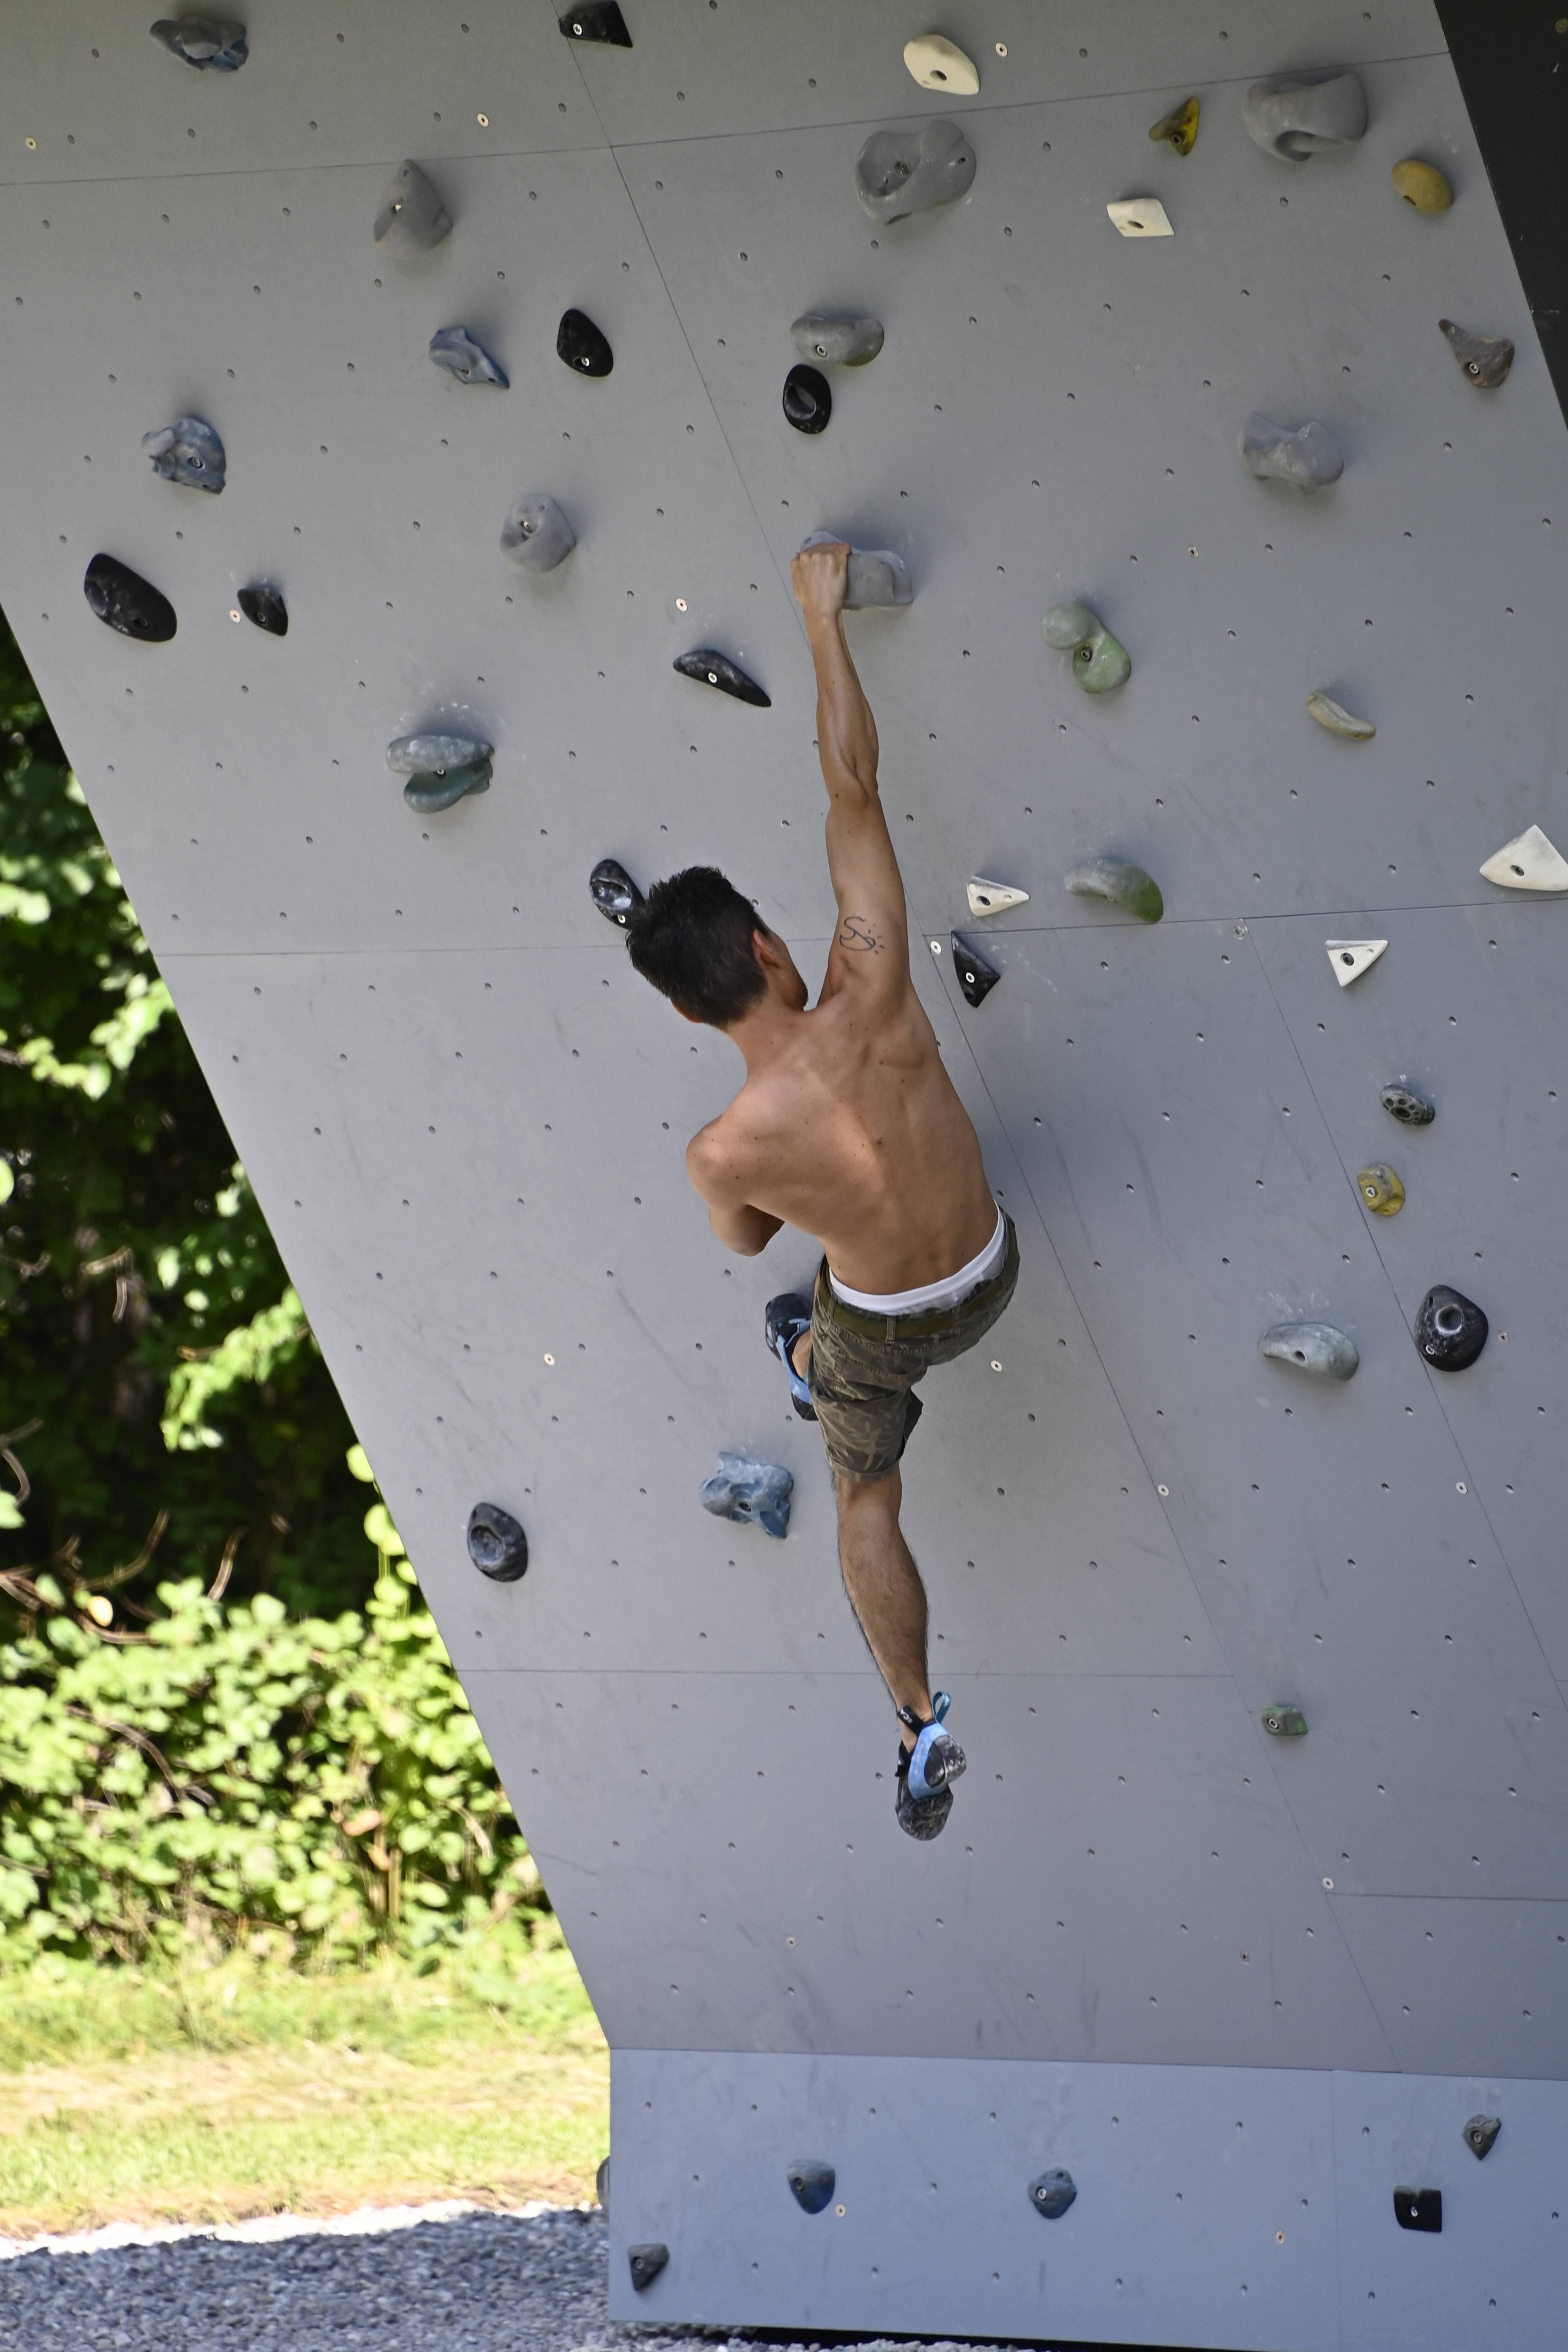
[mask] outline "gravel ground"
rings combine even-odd
[[[607,2317],[607,2226],[597,2210],[531,2209],[509,2214],[450,2206],[351,2215],[327,2223],[284,2217],[214,2231],[132,2231],[125,2227],[0,2252],[0,2346],[32,2352],[342,2352],[359,2344],[381,2352],[599,2352],[642,2343],[661,2352],[711,2352],[760,2341],[749,2336],[616,2325]]]

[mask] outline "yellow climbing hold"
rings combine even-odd
[[[1373,722],[1352,716],[1339,702],[1319,689],[1307,697],[1306,708],[1316,721],[1330,731],[1352,740],[1371,740],[1377,730]]]
[[[1165,141],[1181,157],[1190,153],[1195,142],[1200,112],[1198,99],[1194,96],[1189,98],[1150,128],[1147,137],[1153,142]]]
[[[1397,193],[1414,207],[1426,213],[1436,213],[1449,208],[1453,201],[1453,190],[1446,176],[1435,167],[1418,159],[1405,158],[1395,163],[1392,171],[1393,181]]]
[[[1405,1202],[1405,1189],[1396,1172],[1384,1163],[1376,1163],[1357,1172],[1356,1183],[1363,1204],[1371,1213],[1383,1216],[1395,1215]]]

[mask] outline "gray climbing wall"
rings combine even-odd
[[[614,2307],[647,2317],[1233,2346],[1539,2346],[1560,2303],[1568,2162],[1563,1370],[1562,908],[1482,883],[1479,862],[1531,822],[1568,838],[1560,685],[1568,443],[1429,0],[954,2],[939,22],[980,64],[978,99],[926,99],[900,58],[926,13],[894,0],[626,0],[632,51],[568,44],[544,0],[254,0],[242,72],[196,74],[153,45],[129,0],[12,0],[0,37],[0,389],[6,425],[0,592],[146,928],[470,1691],[614,2047]],[[891,1821],[893,1728],[838,1587],[826,1474],[760,1343],[762,1302],[811,1268],[803,1238],[727,1261],[683,1179],[683,1144],[738,1082],[738,1057],[639,984],[584,886],[606,852],[645,879],[694,859],[722,863],[817,971],[831,931],[807,656],[786,582],[788,554],[817,525],[905,552],[914,606],[852,621],[917,932],[917,980],[1024,1246],[1018,1299],[984,1352],[931,1379],[905,1515],[933,1596],[933,1661],[972,1761],[945,1837],[917,1849]],[[961,205],[876,231],[851,184],[865,131],[962,108],[979,166]],[[1247,141],[1241,93],[1261,73],[1349,61],[1369,93],[1365,141],[1296,168]],[[888,341],[808,440],[780,415],[790,319],[810,306],[873,311]],[[490,792],[421,819],[383,762],[390,738],[445,722],[497,745]],[[1251,409],[1331,425],[1346,472],[1311,501],[1244,474],[1234,444]],[[695,1496],[721,1444],[759,1449],[796,1473],[788,1542],[704,1517]],[[79,585],[100,547],[144,572],[178,608],[176,640],[143,647],[100,627]],[[1003,981],[975,1013],[938,956],[974,870],[1032,894],[983,935]],[[1046,607],[1085,596],[1131,651],[1130,685],[1096,702],[1039,636]],[[457,224],[426,259],[389,260],[370,225],[402,157],[420,159]],[[1428,1373],[1409,1328],[1435,1281],[1479,1298],[1494,1335],[1473,1370]],[[1169,911],[1154,930],[1062,891],[1065,869],[1104,849],[1152,868]],[[221,499],[156,480],[140,436],[194,410],[227,446]],[[1352,1333],[1360,1373],[1324,1388],[1258,1358],[1261,1329],[1305,1315]],[[557,497],[580,544],[547,579],[507,571],[499,527],[524,491]],[[522,1517],[533,1562],[509,1589],[476,1576],[461,1532],[481,1495]],[[1469,387],[1436,330],[1440,313],[1520,344],[1502,391]],[[461,321],[502,362],[510,391],[464,389],[429,363],[428,336]],[[674,655],[713,643],[770,690],[762,713],[672,675]],[[552,350],[568,303],[610,336],[614,376],[574,382]],[[1413,150],[1449,173],[1453,211],[1416,215],[1387,175]],[[1377,722],[1373,743],[1334,740],[1302,708],[1319,686]],[[1363,1216],[1354,1171],[1386,1158],[1409,1194],[1396,1220]],[[1123,242],[1106,202],[1157,194],[1174,238]],[[796,2156],[836,2165],[835,2203],[808,2219],[784,2183]],[[229,618],[255,579],[285,590],[286,640]],[[1386,937],[1383,961],[1342,993],[1323,941]],[[1432,1128],[1394,1127],[1376,1093],[1403,1076],[1439,1105]],[[1190,89],[1204,110],[1190,159],[1144,135]],[[1397,2186],[1444,2191],[1441,2237],[1395,2227]],[[1077,2204],[1046,2222],[1025,2190],[1049,2166],[1073,2171]],[[657,2239],[669,2263],[637,2296],[625,2250]],[[1459,2139],[1478,2108],[1504,2118],[1484,2165]],[[1304,1741],[1263,1733],[1272,1702],[1305,1711]]]

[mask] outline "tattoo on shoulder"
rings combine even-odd
[[[837,937],[837,943],[846,950],[854,952],[881,952],[883,942],[871,928],[868,919],[855,914],[846,914]]]

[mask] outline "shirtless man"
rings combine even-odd
[[[795,555],[791,572],[816,665],[819,753],[829,800],[826,845],[840,919],[816,1007],[786,945],[715,868],[690,868],[654,886],[627,925],[633,963],[688,1019],[721,1028],[744,1057],[746,1082],[731,1105],[691,1139],[686,1165],[718,1238],[738,1255],[757,1255],[786,1223],[817,1238],[825,1250],[812,1297],[787,1294],[768,1303],[765,1338],[785,1364],[798,1413],[820,1422],[837,1492],[840,1561],[846,1591],[901,1724],[895,1811],[909,1834],[929,1840],[944,1827],[964,1754],[942,1724],[947,1696],[928,1690],[926,1594],[900,1524],[902,1452],[922,1408],[913,1388],[927,1370],[973,1349],[1005,1309],[1017,1282],[1016,1233],[989,1191],[976,1135],[941,1060],[936,1037],[911,983],[905,897],[878,788],[878,731],[844,640],[847,545],[825,542]]]

